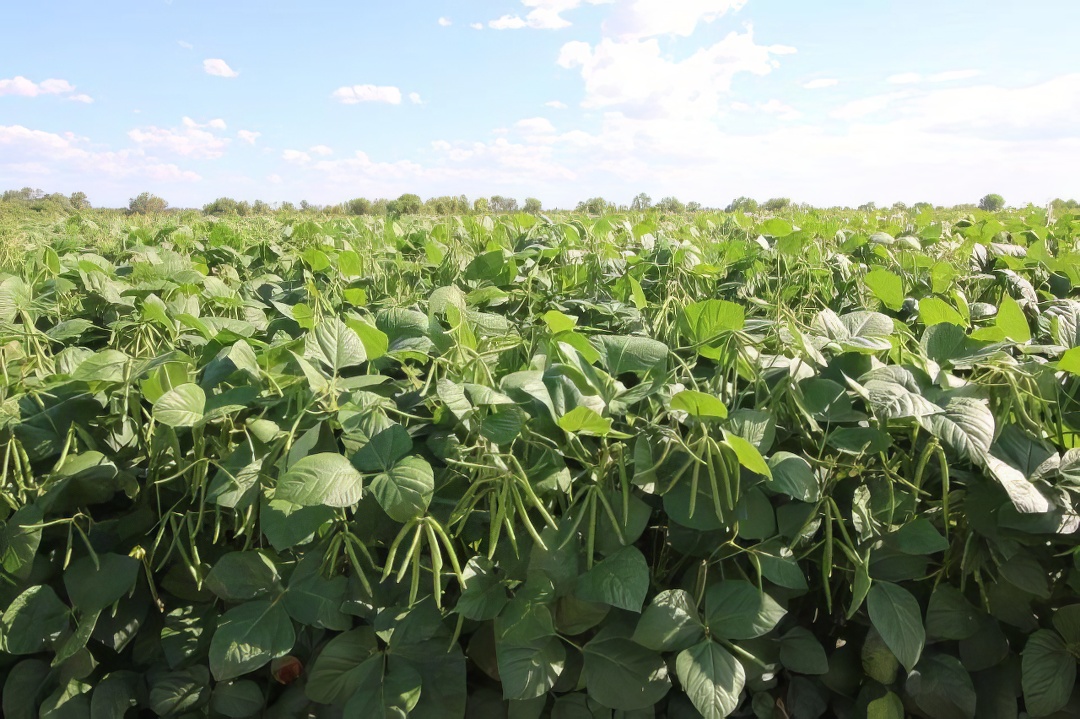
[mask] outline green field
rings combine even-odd
[[[502,717],[757,717],[761,719],[1078,716],[1080,461],[1080,217],[1031,208],[994,213],[935,210],[649,213],[353,217],[283,212],[217,219],[192,211],[141,216],[90,210],[61,215],[9,208],[0,213],[0,669],[3,717]]]

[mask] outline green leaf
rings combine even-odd
[[[953,397],[944,407],[944,413],[930,415],[924,418],[927,428],[962,460],[980,466],[984,463],[984,458],[989,452],[994,437],[996,425],[993,414],[985,402],[969,397]]]
[[[359,502],[362,494],[362,476],[343,455],[323,452],[304,457],[295,463],[278,481],[274,498],[303,506],[349,507]]]
[[[211,709],[216,712],[232,719],[240,719],[255,716],[263,709],[265,703],[262,688],[255,682],[248,679],[235,682],[217,684],[212,693],[210,705]]]
[[[83,557],[72,562],[64,573],[64,583],[69,599],[74,607],[85,613],[93,612],[104,609],[131,591],[138,576],[139,561],[129,556],[110,553],[103,553],[97,555],[98,563],[96,567],[91,557]]]
[[[125,378],[125,368],[132,359],[121,351],[106,349],[98,352],[82,361],[71,374],[72,380],[87,382],[95,381],[108,382],[122,382]]]
[[[926,297],[919,300],[919,318],[926,327],[942,323],[950,323],[965,328],[968,324],[964,319],[954,308],[943,300],[935,297]]]
[[[927,716],[944,719],[974,719],[976,715],[976,707],[977,697],[971,678],[958,659],[952,656],[941,654],[924,658],[908,676],[905,682],[905,689],[919,707]]]
[[[90,719],[111,719],[124,716],[127,711],[137,706],[136,689],[140,681],[140,676],[134,672],[128,671],[115,671],[110,673],[97,683],[91,698],[90,713]]]
[[[239,605],[222,615],[209,647],[209,664],[215,680],[223,681],[237,677],[264,666],[273,659],[288,654],[295,642],[295,634],[291,618],[279,601],[260,600]]]
[[[205,666],[197,665],[189,669],[155,674],[151,681],[149,695],[150,709],[160,717],[181,716],[188,712],[194,712],[207,704],[211,699],[210,675]]]
[[[728,652],[714,641],[706,640],[681,652],[676,659],[676,671],[684,691],[700,714],[706,719],[721,719],[729,715],[737,708],[745,682],[745,673],[741,664]]]
[[[38,705],[52,677],[48,663],[35,659],[26,659],[6,669],[7,675],[2,686],[2,702],[0,708],[5,719],[38,719]]]
[[[693,598],[687,591],[679,589],[664,590],[656,595],[639,620],[633,635],[633,640],[649,649],[663,652],[684,649],[701,640],[704,635],[704,627],[701,623]]]
[[[376,433],[352,458],[352,464],[362,472],[386,471],[393,467],[398,460],[409,454],[413,446],[413,441],[407,430],[401,424],[393,423],[388,427]]]
[[[961,640],[969,638],[979,631],[980,623],[980,613],[963,595],[959,590],[945,583],[941,583],[934,590],[930,598],[926,616],[926,632],[928,640]]]
[[[667,345],[656,340],[637,336],[618,336],[604,335],[593,338],[594,343],[604,359],[608,372],[614,376],[626,373],[647,373],[655,371],[663,371],[666,367],[669,350]]]
[[[554,687],[565,666],[566,651],[559,637],[548,637],[523,646],[518,646],[503,642],[496,644],[497,661],[504,699],[513,700],[528,700],[543,696]]]
[[[1057,370],[1064,371],[1074,375],[1080,375],[1080,347],[1073,347],[1064,352],[1057,362]]]
[[[374,658],[378,661],[381,675],[382,657],[377,655],[378,647],[375,634],[370,627],[361,627],[340,634],[332,638],[321,651],[308,672],[305,691],[308,698],[318,703],[342,706],[362,687],[369,668],[363,666],[368,660]]]
[[[2,647],[6,653],[18,655],[39,653],[70,627],[70,613],[68,608],[59,598],[51,587],[46,585],[38,585],[30,587],[14,598],[5,610],[0,620]]]
[[[864,283],[883,304],[893,310],[900,310],[905,299],[902,279],[898,275],[879,267],[869,272],[864,278]]]
[[[1068,644],[1080,644],[1080,604],[1073,604],[1061,607],[1054,613],[1053,620],[1054,627]]]
[[[888,690],[885,695],[876,699],[871,701],[867,706],[867,719],[905,719],[905,713],[902,701],[898,695]]]
[[[171,427],[191,427],[198,423],[204,416],[206,401],[205,391],[195,383],[187,383],[176,387],[162,395],[153,406],[153,416],[158,422]]]
[[[508,602],[506,587],[495,575],[494,564],[484,556],[475,556],[470,559],[462,572],[465,584],[455,609],[460,614],[469,619],[480,621],[494,619]]]
[[[272,591],[280,590],[280,578],[276,565],[266,554],[260,551],[234,551],[222,556],[207,575],[205,581],[206,588],[225,601],[238,602],[250,600]]]
[[[907,670],[911,671],[918,662],[925,642],[925,635],[920,607],[916,599],[905,589],[895,584],[878,581],[871,586],[867,599],[870,619],[891,651]]]
[[[343,368],[360,365],[368,359],[364,344],[357,333],[338,318],[334,317],[322,321],[306,338],[305,355],[318,360],[327,367],[336,375]]]
[[[1032,339],[1027,319],[1019,305],[1011,296],[1005,295],[998,308],[998,313],[996,319],[996,326],[1004,332],[1005,336],[1019,343],[1027,343]]]
[[[903,553],[913,555],[925,555],[945,551],[949,546],[948,542],[932,524],[928,518],[918,517],[900,528],[893,536],[897,548]]]
[[[577,580],[576,596],[582,600],[596,602],[635,612],[640,612],[650,583],[649,566],[644,556],[635,546],[626,546],[599,562]]]
[[[374,477],[371,481],[369,488],[387,515],[398,522],[404,523],[422,515],[426,512],[434,492],[434,474],[430,465],[424,458],[414,455],[410,455],[401,460],[391,469]]]
[[[745,580],[724,580],[709,587],[705,596],[706,622],[713,636],[728,639],[749,639],[766,634],[773,629],[784,615],[786,611],[767,594]]]
[[[765,485],[772,491],[780,493],[804,502],[816,502],[820,495],[820,487],[811,466],[803,457],[787,452],[778,452],[769,458],[770,475]]]
[[[318,553],[309,552],[298,564],[289,578],[288,588],[284,597],[284,605],[290,616],[299,623],[318,628],[342,631],[350,629],[353,621],[342,610],[348,591],[348,579],[340,574],[330,577],[324,576],[321,569],[322,558]]]
[[[771,469],[755,446],[737,435],[724,431],[724,441],[735,453],[740,464],[747,469],[757,474],[764,475],[767,479],[771,479],[772,475]]]
[[[335,517],[333,508],[321,505],[307,507],[291,502],[278,499],[269,500],[264,496],[260,503],[259,519],[261,531],[274,549],[279,552],[312,540],[316,531]]]
[[[773,218],[762,223],[761,228],[762,233],[777,238],[785,237],[793,233],[794,229],[791,223],[785,220],[778,218]]]
[[[780,661],[788,670],[803,674],[818,675],[827,673],[829,669],[828,660],[824,649],[820,642],[814,634],[804,627],[795,626],[780,638]]]
[[[705,344],[724,333],[741,330],[745,325],[745,312],[742,306],[725,300],[711,299],[692,303],[684,308],[680,317],[680,327],[686,337],[694,344]]]
[[[585,406],[578,406],[558,419],[558,424],[564,431],[595,436],[606,436],[611,432],[612,420],[601,416],[594,410]]]
[[[725,418],[729,415],[727,409],[723,402],[713,395],[693,390],[684,390],[675,394],[670,400],[670,409],[687,412],[691,416],[699,419],[710,418]]]
[[[625,638],[599,635],[584,646],[584,675],[589,697],[612,709],[628,711],[643,710],[654,706],[667,694],[671,687],[667,666],[660,654],[649,650]]]
[[[1022,685],[1026,708],[1032,716],[1045,716],[1061,710],[1070,700],[1076,678],[1076,662],[1062,638],[1055,632],[1040,628],[1029,637],[1022,653]]]

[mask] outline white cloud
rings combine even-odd
[[[402,94],[399,88],[391,86],[378,86],[370,84],[358,85],[341,87],[333,92],[332,97],[336,99],[343,104],[358,104],[364,102],[379,102],[397,105],[402,103]]]
[[[209,75],[230,78],[234,78],[240,74],[231,68],[223,59],[204,59],[203,66],[205,72]]]
[[[87,187],[95,186],[99,182],[126,179],[152,180],[159,182],[188,182],[201,180],[197,173],[181,169],[175,164],[165,163],[146,155],[141,149],[103,150],[88,140],[70,133],[56,134],[15,125],[0,127],[0,181],[16,183],[28,171],[48,175],[56,181]]]
[[[839,84],[839,80],[832,78],[818,78],[807,82],[802,85],[803,89],[813,90],[833,87]]]
[[[282,154],[282,159],[288,162],[301,164],[310,162],[311,158],[309,154],[306,152],[290,149],[285,149]]]
[[[274,173],[267,176],[267,180],[272,184],[280,184],[283,182],[283,178],[279,174]]]
[[[475,30],[482,30],[485,28],[484,27],[483,23],[476,22],[470,24],[469,27]]]
[[[982,74],[979,70],[968,69],[966,70],[960,70],[946,71],[924,76],[921,73],[911,72],[896,74],[888,77],[886,81],[891,84],[916,84],[924,82],[934,83],[947,82],[969,79],[976,77]]]
[[[567,109],[567,104],[561,101],[557,100],[553,100],[545,103],[545,106],[560,110]]]
[[[66,80],[58,79],[46,79],[40,83],[36,83],[23,76],[16,76],[12,78],[0,79],[0,96],[7,95],[29,97],[36,97],[40,95],[59,95],[71,93],[77,88]]]
[[[500,30],[528,28],[537,29],[559,29],[568,27],[572,24],[562,16],[564,12],[578,8],[584,3],[593,4],[608,4],[617,0],[522,0],[522,4],[531,10],[523,18],[518,15],[506,14],[488,23],[489,28]],[[474,24],[472,27],[481,28]]]
[[[881,111],[897,100],[903,99],[910,96],[908,92],[903,91],[877,95],[850,101],[831,112],[830,117],[842,120],[857,120]]]
[[[569,42],[562,47],[557,63],[564,68],[579,68],[585,84],[585,97],[582,105],[587,108],[621,108],[623,112],[642,117],[711,117],[719,111],[721,95],[729,91],[734,77],[742,72],[765,76],[778,65],[775,56],[794,53],[796,49],[782,45],[761,46],[754,42],[752,27],[748,26],[745,33],[732,32],[719,42],[699,50],[685,60],[675,60],[662,50],[656,39],[620,41],[605,38],[594,47],[582,41]]]
[[[194,49],[194,45],[189,42],[183,40],[179,40],[178,43],[179,46],[184,49],[190,50]]]
[[[638,39],[666,35],[690,36],[699,23],[710,23],[730,12],[739,11],[748,0],[679,0],[675,2],[668,0],[635,0],[622,4],[604,26],[605,32],[626,39]]]
[[[776,115],[779,119],[786,120],[795,120],[802,116],[801,112],[777,99],[773,99],[758,105],[759,110],[766,113]]]
[[[91,96],[84,94],[77,94],[76,95],[72,95],[67,98],[70,101],[88,104],[95,102]]]
[[[325,156],[333,154],[333,149],[325,145],[317,145],[309,148],[308,152],[314,155]]]
[[[221,157],[231,140],[214,134],[211,130],[223,130],[227,127],[222,119],[215,119],[201,125],[188,117],[183,117],[181,128],[163,128],[152,126],[130,130],[127,136],[140,148],[152,148],[187,157],[202,159],[216,159]]]
[[[252,145],[256,144],[256,140],[262,135],[259,131],[240,130],[236,133],[238,138],[247,143]]]
[[[438,24],[443,27],[448,27],[452,25],[452,21],[448,18],[444,17],[440,17],[438,20]]]
[[[517,129],[528,135],[537,135],[554,133],[556,129],[552,123],[545,118],[536,117],[519,120],[515,125]]]
[[[419,93],[415,92],[411,92],[408,96],[411,103],[414,104],[423,104],[422,98]]]
[[[526,27],[526,21],[517,15],[504,15],[497,19],[489,21],[488,27],[496,30],[519,29]]]

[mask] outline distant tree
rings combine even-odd
[[[735,199],[725,208],[725,212],[736,212],[751,213],[755,212],[759,209],[759,205],[757,201],[751,198],[743,196]]]
[[[986,194],[979,202],[978,208],[985,211],[994,212],[1001,210],[1005,205],[1005,199],[999,194]]]
[[[1064,200],[1060,198],[1051,201],[1051,208],[1056,215],[1067,214],[1072,214],[1078,209],[1080,209],[1080,204],[1074,199]]]
[[[679,200],[673,196],[669,196],[662,199],[655,204],[655,209],[665,213],[681,213],[685,211],[685,205]]]
[[[867,212],[874,212],[876,209],[876,203],[871,201],[858,206],[858,211]]]
[[[252,214],[257,215],[263,215],[268,214],[273,210],[269,204],[262,200],[257,199],[253,203],[251,209]]]
[[[518,203],[516,199],[496,195],[489,199],[489,206],[492,212],[503,213],[508,213],[517,211],[518,207]]]
[[[44,190],[25,187],[18,190],[10,190],[6,191],[0,197],[0,201],[9,202],[29,202],[44,199],[45,195]]]
[[[788,208],[791,204],[791,200],[787,198],[778,197],[780,198],[771,198],[764,203],[763,208],[765,211],[774,212],[780,211]]]
[[[301,212],[307,212],[313,209],[313,206],[306,200],[302,200],[299,204],[299,208]]]
[[[168,205],[167,201],[159,197],[148,192],[144,192],[136,197],[130,199],[128,210],[129,214],[150,214],[163,212],[167,209]]]
[[[934,210],[933,209],[933,205],[928,202],[918,202],[912,205],[912,210],[920,213]]]
[[[614,210],[614,204],[609,202],[601,197],[595,197],[578,203],[575,211],[591,214],[600,215]]]
[[[221,216],[227,215],[244,216],[250,214],[251,206],[245,201],[238,201],[232,198],[226,197],[221,197],[208,204],[203,207],[203,212],[210,215]]]
[[[487,199],[482,197],[476,199],[473,204],[473,209],[475,213],[482,214],[486,213],[490,211],[489,203]]]
[[[385,216],[388,212],[389,200],[385,198],[378,198],[373,201],[372,206],[372,214],[376,216]]]
[[[279,204],[278,209],[279,211],[288,212],[296,212],[296,206],[292,202],[288,201],[284,201]]]
[[[644,210],[649,209],[652,205],[652,198],[646,193],[642,192],[635,196],[631,204],[631,209],[636,210]]]
[[[689,212],[700,212],[703,208],[701,202],[692,201],[686,204],[686,210]]]
[[[69,198],[72,207],[77,210],[88,209],[92,206],[91,205],[85,192],[78,191],[71,194]]]
[[[365,198],[356,198],[345,202],[345,212],[350,215],[367,215],[372,213],[372,205],[371,201]]]
[[[410,193],[405,193],[395,200],[388,202],[386,208],[387,214],[397,217],[407,215],[419,215],[423,207],[423,202],[418,195]]]
[[[530,214],[539,214],[543,211],[542,202],[537,198],[531,197],[526,199],[523,208],[523,212]]]
[[[895,211],[902,212],[907,211],[908,207],[905,203],[901,201],[897,201],[892,204],[891,208]]]

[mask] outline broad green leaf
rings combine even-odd
[[[504,698],[510,700],[528,700],[543,696],[554,687],[565,666],[566,651],[559,637],[548,637],[523,646],[518,646],[503,642],[496,645],[497,660]]]
[[[370,482],[369,488],[385,512],[395,521],[404,523],[422,515],[426,512],[434,492],[434,475],[430,464],[423,458],[415,455],[411,455],[402,459],[388,471],[377,475]]]
[[[626,711],[642,710],[654,706],[667,694],[671,687],[667,666],[661,655],[624,638],[598,636],[584,645],[584,677],[589,696],[609,708]]]
[[[475,556],[469,560],[462,572],[465,584],[455,609],[456,612],[469,619],[480,621],[494,619],[508,602],[506,586],[495,575],[495,568],[491,561],[483,556]]]
[[[205,581],[205,587],[223,600],[231,602],[240,602],[250,600],[270,592],[280,591],[280,578],[277,567],[271,558],[261,551],[234,551],[222,556],[207,575]]]
[[[365,347],[358,334],[337,317],[322,320],[306,338],[305,355],[320,361],[336,375],[341,369],[361,364],[368,359]]]
[[[820,496],[820,487],[811,466],[803,457],[787,452],[778,452],[769,458],[768,462],[770,470],[766,485],[772,491],[784,494],[794,499],[806,502],[815,502]]]
[[[603,417],[594,410],[584,406],[578,406],[563,416],[559,418],[558,423],[559,427],[568,432],[597,436],[607,436],[611,431],[612,419]]]
[[[918,662],[925,642],[925,635],[920,607],[916,599],[905,589],[893,583],[878,581],[871,586],[867,599],[870,619],[886,644],[908,672],[912,670]]]
[[[153,404],[153,416],[158,422],[171,427],[192,427],[203,418],[206,404],[206,395],[201,387],[193,383],[187,383],[174,388],[163,395]]]
[[[209,664],[215,680],[222,681],[235,678],[264,666],[273,659],[285,655],[292,649],[295,642],[295,634],[292,621],[280,601],[260,600],[242,604],[226,612],[220,619],[209,648]]]
[[[698,616],[698,611],[690,594],[684,590],[673,589],[660,592],[643,612],[633,635],[633,640],[645,647],[657,651],[668,651],[684,649],[701,640],[704,635],[704,628]]]
[[[726,418],[728,414],[727,409],[723,402],[713,395],[693,390],[684,390],[677,393],[671,398],[670,409],[687,412],[690,416],[701,419],[712,418]]]
[[[635,546],[626,546],[599,562],[578,579],[576,593],[579,599],[604,604],[634,612],[640,612],[650,583],[649,568],[644,556]]]
[[[7,653],[17,655],[37,653],[44,650],[52,640],[58,638],[60,634],[70,627],[70,610],[60,600],[53,589],[47,585],[36,585],[27,589],[14,598],[4,611],[0,620],[2,648]]]
[[[871,701],[867,707],[867,719],[905,719],[905,712],[903,703],[899,696],[891,691],[887,691],[885,695]]]
[[[961,640],[969,638],[980,629],[980,614],[958,589],[942,582],[934,590],[930,598],[926,616],[926,632],[928,640]]]
[[[91,557],[82,557],[72,562],[65,571],[63,580],[69,599],[74,607],[84,613],[94,612],[108,607],[132,590],[138,577],[139,561],[129,556],[111,553],[102,553],[97,555],[97,566]]]
[[[956,309],[941,299],[934,297],[926,297],[919,300],[919,318],[926,327],[942,323],[953,324],[965,328],[968,324]]]
[[[593,338],[593,342],[601,353],[609,373],[614,376],[626,373],[646,373],[665,369],[669,352],[667,345],[656,340],[637,336],[618,336],[604,335]]]
[[[683,689],[695,707],[705,719],[721,719],[732,713],[738,705],[745,682],[745,673],[741,664],[727,651],[714,641],[708,639],[681,652],[676,659],[676,671]]]
[[[752,472],[763,475],[769,480],[772,476],[771,469],[755,446],[737,435],[724,431],[724,441],[735,453],[741,465]]]
[[[919,707],[927,716],[945,719],[975,719],[977,697],[971,678],[958,659],[950,655],[939,654],[923,658],[907,678],[904,685],[907,692]]]
[[[1062,638],[1053,631],[1041,629],[1034,632],[1028,639],[1022,652],[1022,684],[1025,704],[1029,713],[1034,716],[1045,716],[1061,710],[1067,703],[1072,693],[1076,677],[1076,662]]]
[[[368,670],[360,667],[371,658],[376,658],[381,666],[382,658],[377,656],[378,646],[375,634],[370,627],[360,627],[335,636],[329,641],[316,658],[308,673],[305,688],[307,697],[319,703],[343,706],[361,687]]]
[[[298,461],[278,480],[274,500],[291,502],[303,506],[349,507],[357,503],[362,495],[362,476],[344,456],[325,452],[304,457]]]
[[[728,639],[749,639],[766,634],[774,628],[786,612],[775,600],[752,584],[744,580],[724,580],[709,587],[705,597],[705,607],[706,623],[713,636]]]
[[[788,670],[803,674],[815,675],[826,674],[829,668],[828,661],[824,648],[814,634],[804,627],[796,626],[791,629],[780,638],[780,659],[782,663]]]
[[[1004,332],[1005,336],[1019,343],[1025,343],[1031,341],[1031,334],[1027,319],[1019,305],[1011,296],[1005,295],[1000,303],[996,320],[996,326]]]
[[[865,284],[886,307],[893,310],[900,310],[905,298],[902,279],[894,273],[879,267],[869,272],[864,278]]]
[[[265,703],[262,689],[256,682],[249,680],[242,680],[237,682],[220,683],[215,686],[211,698],[210,706],[212,710],[231,719],[242,719],[246,717],[256,716],[262,709]]]
[[[208,704],[211,698],[210,673],[204,665],[197,665],[187,669],[169,672],[157,673],[151,679],[149,695],[150,710],[162,717],[181,716],[188,712],[194,712]]]
[[[953,397],[944,407],[944,412],[924,417],[929,430],[962,460],[981,466],[989,452],[994,437],[996,425],[993,414],[985,402],[969,397]]]

